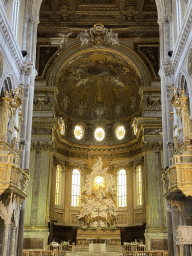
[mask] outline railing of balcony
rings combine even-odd
[[[192,162],[192,155],[190,154],[191,155],[185,154],[181,154],[183,155],[176,155],[172,158],[169,160],[169,166],[171,167],[175,165],[187,164],[191,164]]]

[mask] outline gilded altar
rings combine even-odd
[[[77,245],[86,245],[92,242],[95,243],[104,243],[104,242],[108,245],[120,245],[121,243],[121,234],[119,229],[113,229],[115,230],[109,229],[98,229],[92,230],[94,229],[88,229],[84,230],[82,229],[78,229],[77,232],[76,241]]]

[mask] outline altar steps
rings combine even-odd
[[[70,252],[65,255],[67,256],[123,256],[123,253],[115,252],[74,252],[76,253],[72,252]]]

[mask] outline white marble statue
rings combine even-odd
[[[83,188],[82,204],[81,205],[82,209],[78,217],[80,219],[84,219],[84,225],[89,224],[97,220],[99,221],[104,219],[106,223],[115,225],[113,224],[117,216],[116,197],[116,191],[114,187],[115,182],[112,174],[107,173],[108,168],[102,168],[103,163],[101,157],[100,157],[93,166],[90,174],[86,176],[86,180],[85,184]]]

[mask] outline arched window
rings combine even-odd
[[[14,0],[13,3],[12,19],[12,27],[13,31],[15,34],[16,36],[17,34],[18,24],[19,16],[19,12],[20,0]]]
[[[126,207],[127,205],[127,188],[126,175],[126,171],[123,169],[121,169],[118,174],[118,207]]]
[[[76,207],[80,206],[80,174],[79,170],[75,169],[74,168],[72,175],[72,197],[71,206]]]
[[[62,170],[61,166],[58,165],[56,171],[56,181],[55,196],[55,205],[61,205],[61,191],[62,175]]]
[[[142,199],[143,195],[142,194],[142,173],[141,166],[138,166],[136,169],[136,198],[137,206],[141,206],[143,204]]]

